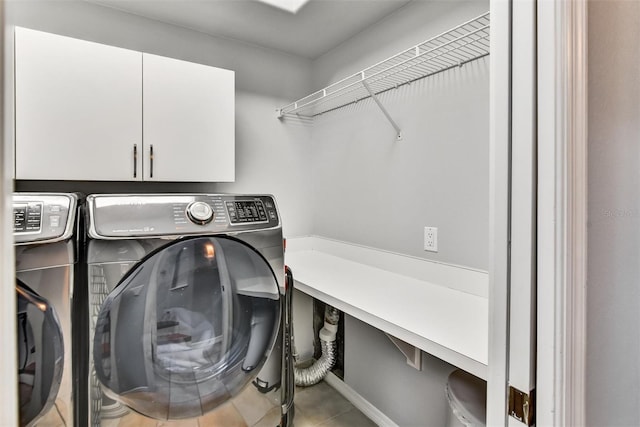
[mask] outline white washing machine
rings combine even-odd
[[[285,279],[283,241],[279,215],[273,197],[264,195],[175,194],[141,195],[92,195],[87,197],[88,235],[87,258],[90,317],[90,425],[148,425],[149,420],[171,420],[200,417],[230,400],[248,386],[274,396],[281,408],[281,427],[291,424],[294,391],[286,321],[289,317]]]
[[[14,193],[13,198],[14,233],[16,261],[19,414],[21,426],[74,426],[79,422],[81,408],[85,406],[73,398],[78,389],[82,362],[75,351],[78,344],[72,338],[72,333],[76,333],[72,319],[74,312],[78,311],[79,298],[74,292],[79,286],[73,282],[80,277],[77,260],[79,246],[76,240],[78,221],[78,197],[73,194],[58,194]]]

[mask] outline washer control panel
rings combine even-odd
[[[72,234],[72,221],[75,214],[76,199],[74,195],[22,193],[13,193],[13,231],[15,243],[21,243],[63,240]]]
[[[94,238],[110,238],[167,236],[248,231],[278,227],[280,223],[276,205],[272,196],[268,195],[181,194],[147,194],[145,195],[93,195],[87,197],[89,220],[89,235]]]
[[[36,201],[30,201],[32,202],[18,203],[13,203],[13,213],[14,221],[13,232],[18,233],[33,232],[37,233],[41,231],[42,225],[42,212],[43,206],[42,202]]]

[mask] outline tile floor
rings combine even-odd
[[[294,427],[310,427],[314,426],[329,427],[374,427],[377,425],[363,414],[341,395],[330,386],[323,381],[315,386],[304,388],[296,388],[296,392],[294,402],[296,411],[294,419]]]
[[[280,419],[280,411],[277,403],[268,397],[259,393],[254,387],[249,386],[231,402],[204,416],[194,419],[170,422],[160,422],[151,420],[134,413],[130,413],[122,418],[115,420],[103,420],[102,427],[276,427]],[[336,391],[324,381],[314,386],[303,388],[296,387],[294,402],[295,406],[294,427],[375,427],[376,425]]]

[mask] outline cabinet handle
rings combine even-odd
[[[150,178],[153,178],[153,165],[154,159],[153,144],[151,144],[150,147]]]
[[[137,163],[138,157],[137,148],[137,144],[134,144],[133,149],[133,164],[134,168],[133,171],[133,177],[136,178],[137,178]]]

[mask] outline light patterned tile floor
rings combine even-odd
[[[376,424],[363,414],[341,395],[324,381],[316,385],[304,388],[296,387],[294,402],[295,406],[294,427],[376,427]],[[269,418],[269,414],[259,423],[252,427],[275,427],[279,419],[279,408],[274,408],[273,412],[277,416]]]
[[[212,412],[196,419],[176,421],[154,421],[133,412],[124,417],[117,420],[103,420],[101,427],[276,427],[280,420],[280,410],[277,404],[258,392],[250,385],[244,392],[235,399]],[[376,425],[324,381],[314,386],[304,388],[296,387],[294,400],[295,406],[294,427],[375,427]]]

